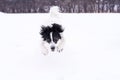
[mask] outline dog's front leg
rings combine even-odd
[[[47,55],[48,53],[48,51],[44,44],[44,42],[42,42],[41,45],[41,50],[42,54]]]
[[[64,38],[62,38],[60,43],[58,45],[57,50],[58,52],[62,52],[63,50],[64,45],[65,41]]]

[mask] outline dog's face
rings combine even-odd
[[[53,51],[54,51],[60,42],[62,37],[61,33],[64,31],[65,30],[63,30],[61,25],[57,24],[53,23],[55,24],[52,24],[52,26],[42,26],[42,29],[40,34],[42,35],[43,41],[48,45],[46,46],[50,46],[48,47]]]

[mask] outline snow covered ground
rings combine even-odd
[[[120,21],[119,23],[120,15],[118,14],[61,14],[62,22],[65,26],[65,30],[64,34],[66,39],[66,42],[64,50],[62,53],[50,53],[49,55],[45,56],[44,55],[40,53],[40,35],[39,37],[40,25],[48,18],[48,14],[6,14],[0,13],[0,80],[120,80]]]

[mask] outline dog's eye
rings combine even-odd
[[[46,40],[49,44],[51,41],[50,39],[46,39]]]
[[[58,39],[59,38],[54,38],[54,42],[57,43]]]
[[[55,32],[54,34],[53,32],[53,40],[56,44],[60,38],[61,40],[61,37],[59,33]]]

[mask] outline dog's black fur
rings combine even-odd
[[[44,26],[40,27],[42,28],[40,33],[42,36],[43,40],[48,42],[49,44],[51,41],[50,34],[52,31],[53,42],[57,43],[60,38],[61,40],[61,37],[60,33],[61,33],[65,30],[63,30],[61,25],[54,23],[53,25],[52,23],[52,27],[48,26]]]

